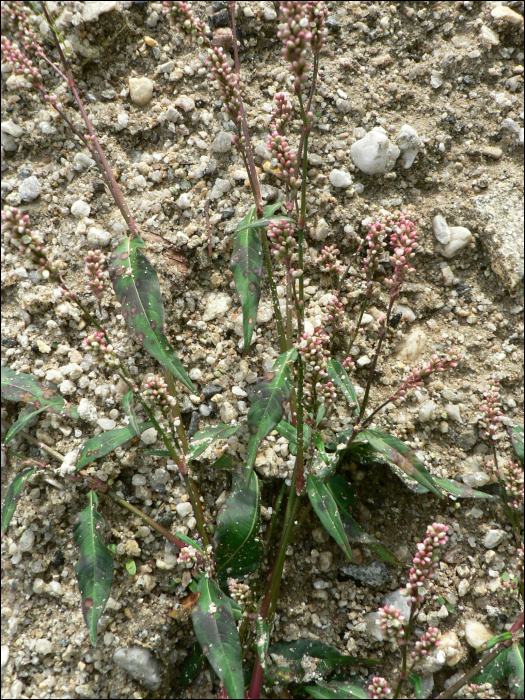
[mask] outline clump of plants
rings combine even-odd
[[[8,427],[3,442],[23,468],[8,488],[2,515],[2,536],[6,532],[25,484],[37,470],[52,470],[65,480],[81,481],[88,488],[86,508],[80,512],[72,534],[80,552],[76,570],[85,621],[93,644],[97,642],[97,625],[110,594],[113,577],[113,554],[104,543],[98,497],[112,499],[178,548],[178,564],[192,575],[186,604],[198,643],[183,672],[186,683],[196,676],[206,659],[222,686],[218,697],[257,698],[294,681],[298,692],[317,698],[398,698],[408,679],[420,698],[421,680],[413,668],[440,645],[440,632],[432,626],[413,643],[413,627],[448,536],[446,524],[432,523],[415,555],[405,591],[411,608],[408,620],[393,606],[381,607],[378,621],[384,638],[402,651],[401,669],[394,692],[382,677],[348,681],[343,672],[348,665],[374,663],[354,658],[320,642],[302,640],[285,644],[273,642],[273,626],[287,549],[312,511],[351,563],[353,542],[365,541],[384,562],[400,565],[388,548],[363,531],[348,509],[354,495],[340,468],[345,458],[386,463],[417,493],[431,493],[437,498],[490,497],[454,481],[434,476],[405,443],[377,427],[384,407],[400,405],[409,392],[430,382],[436,374],[456,368],[462,357],[454,347],[411,370],[387,399],[377,404],[374,389],[383,347],[388,340],[396,301],[416,262],[421,219],[413,209],[377,213],[349,263],[334,246],[322,248],[316,264],[330,280],[331,288],[321,327],[309,328],[305,288],[309,139],[316,119],[312,109],[328,12],[323,2],[280,2],[279,38],[293,81],[293,95],[277,94],[268,139],[272,170],[281,184],[281,199],[275,204],[264,206],[244,109],[237,46],[234,3],[230,3],[233,59],[211,40],[207,27],[184,1],[163,3],[173,29],[207,48],[209,73],[234,131],[232,142],[245,165],[254,202],[234,231],[231,270],[242,307],[244,351],[249,354],[262,292],[268,288],[275,318],[278,355],[271,370],[257,382],[246,422],[249,436],[243,465],[224,454],[212,467],[230,470],[232,489],[214,523],[202,505],[196,458],[215,442],[235,435],[244,423],[210,425],[190,437],[179,407],[183,390],[197,391],[165,333],[165,315],[157,273],[145,254],[146,245],[121,192],[79,95],[61,38],[45,3],[5,2],[1,10],[11,38],[2,36],[2,57],[26,82],[25,89],[40,92],[92,155],[131,232],[108,257],[96,249],[87,255],[85,291],[73,291],[68,285],[66,265],[53,258],[26,213],[12,206],[2,210],[2,232],[24,261],[77,306],[90,328],[84,344],[101,371],[120,379],[128,386],[121,405],[130,423],[88,439],[81,450],[62,455],[26,430],[30,420],[43,411],[79,420],[78,408],[28,374],[2,366],[2,396],[6,401],[26,403],[35,408]],[[128,502],[92,473],[93,463],[153,427],[166,449],[148,452],[171,460],[186,488],[197,523],[198,537],[172,532]],[[110,292],[110,283],[130,333],[158,363],[160,372],[137,385],[101,320],[100,300]],[[271,519],[263,537],[260,526],[261,486],[255,463],[263,441],[274,429],[288,440],[294,463],[271,504]],[[450,697],[470,679],[469,697],[483,697],[491,680],[509,677],[508,668],[523,650],[516,641],[523,624],[523,613],[511,630],[495,639],[492,651],[480,661],[477,669],[439,697]],[[517,543],[518,561],[505,580],[504,594],[523,598],[523,543],[519,520],[523,503],[523,481],[517,464],[494,464]],[[387,292],[388,305],[378,322],[378,337],[362,394],[357,393],[351,378],[354,367],[352,352],[367,307],[379,288]],[[36,64],[42,59],[65,81],[82,118],[82,126],[46,88]],[[491,387],[483,409],[483,430],[491,445],[503,437],[496,386]],[[325,427],[334,406],[344,402],[352,413],[351,427],[327,441]],[[55,53],[49,59],[33,26],[34,13],[42,14],[48,23]],[[17,435],[41,450],[50,463],[11,451],[9,443]],[[360,292],[358,318],[350,319],[341,298],[345,287]],[[510,431],[519,461],[523,462],[523,430],[515,426]],[[136,408],[140,405],[149,421],[139,423]],[[285,296],[279,297],[277,280],[284,279]],[[293,116],[300,122],[299,132],[292,132]],[[510,681],[512,692],[524,681]],[[360,270],[350,275],[351,262]]]

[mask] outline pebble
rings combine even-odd
[[[59,385],[59,389],[62,394],[67,395],[74,393],[76,390],[76,385],[71,380],[67,379],[66,379]]]
[[[495,159],[500,159],[503,154],[502,149],[498,147],[486,146],[482,148],[481,153],[483,155]]]
[[[476,620],[467,620],[464,625],[465,639],[470,646],[476,649],[483,645],[483,644],[494,636],[493,632],[482,623]]]
[[[443,83],[443,76],[441,72],[434,70],[431,71],[430,86],[434,89],[439,89]]]
[[[93,423],[97,421],[98,410],[96,406],[90,401],[86,398],[82,398],[78,405],[78,412],[81,419],[89,423]]]
[[[206,301],[206,305],[203,317],[204,322],[210,321],[226,313],[231,307],[233,302],[231,297],[226,292],[213,292],[208,294]]]
[[[451,268],[446,264],[441,270],[444,286],[447,287],[453,286],[455,279],[454,273]]]
[[[488,549],[492,549],[498,546],[502,542],[506,539],[506,535],[505,531],[498,529],[492,529],[488,531],[483,540],[483,545]]]
[[[5,645],[1,645],[1,666],[2,670],[7,664],[9,659],[10,654],[10,650],[9,646]]]
[[[128,112],[124,111],[122,111],[117,114],[117,124],[116,128],[118,132],[124,129],[128,126],[129,121],[129,117]]]
[[[74,156],[73,163],[73,168],[78,172],[83,172],[91,167],[96,166],[95,160],[88,155],[83,153],[78,153]]]
[[[111,241],[112,236],[110,232],[104,230],[97,227],[92,227],[88,230],[87,239],[87,243],[91,248],[95,249],[100,248],[107,247]]]
[[[82,200],[76,200],[71,207],[71,214],[76,218],[80,219],[89,216],[91,209],[90,205]]]
[[[217,178],[211,191],[209,195],[211,199],[219,199],[231,189],[231,184],[229,180],[220,178]]]
[[[441,248],[441,254],[448,259],[454,257],[474,239],[470,231],[464,227],[450,227],[450,241]]]
[[[523,16],[518,13],[506,5],[498,4],[491,11],[491,15],[494,19],[499,20],[505,21],[514,24],[523,24],[524,20]]]
[[[141,647],[132,647],[128,648],[120,648],[113,654],[113,662],[128,672],[134,680],[139,682],[151,691],[156,691],[160,687],[161,681],[161,666],[149,650]]]
[[[396,139],[396,143],[400,150],[403,167],[406,169],[410,168],[414,161],[419,151],[421,144],[419,137],[415,129],[407,124],[404,124],[398,132]]]
[[[19,187],[19,194],[22,200],[26,202],[30,202],[34,200],[40,196],[42,189],[39,181],[36,176],[30,176],[21,183]]]
[[[447,415],[450,419],[455,421],[459,423],[463,422],[460,414],[460,410],[458,405],[450,404],[445,405],[445,411]]]
[[[180,196],[176,201],[177,206],[181,209],[183,210],[191,208],[192,204],[191,201],[192,203],[191,195],[188,193],[184,193],[180,195]]]
[[[366,355],[362,355],[356,362],[356,366],[362,367],[366,366],[370,364],[372,360]]]
[[[45,376],[46,380],[54,383],[58,385],[62,383],[65,379],[61,371],[55,369],[51,369],[47,371]]]
[[[45,655],[50,654],[53,650],[53,645],[51,641],[47,639],[37,639],[35,642],[35,652],[39,654]]]
[[[185,518],[189,516],[193,513],[193,509],[190,502],[184,502],[177,504],[176,509],[177,513],[181,518]]]
[[[139,106],[144,106],[150,101],[153,95],[153,83],[148,77],[142,77],[140,78],[129,78],[129,88],[130,98],[133,103]]]
[[[212,151],[216,153],[227,153],[231,151],[232,141],[232,134],[228,132],[222,131],[217,134],[217,135],[212,143]]]
[[[425,423],[431,420],[434,416],[437,408],[437,404],[431,400],[426,400],[421,406],[419,410],[418,418],[420,422]]]
[[[202,391],[206,399],[209,399],[223,391],[223,387],[214,384],[210,384],[205,386]]]
[[[188,434],[190,438],[198,432],[200,423],[200,415],[197,411],[193,411],[191,415],[190,424],[188,430]]]
[[[195,102],[193,98],[183,95],[177,97],[173,106],[181,108],[184,112],[188,112],[192,111],[195,107]]]
[[[308,163],[313,166],[318,166],[322,165],[323,160],[321,155],[314,153],[308,153]],[[336,172],[344,172],[342,171],[333,171]]]
[[[439,243],[445,245],[449,243],[451,235],[450,234],[450,230],[447,223],[445,219],[442,215],[436,215],[433,220],[433,228],[434,234]]]
[[[330,227],[324,218],[319,218],[316,228],[310,230],[310,235],[314,240],[321,241],[325,241],[330,231]]]
[[[363,138],[352,144],[350,151],[353,162],[361,171],[369,175],[386,173],[392,170],[401,152],[399,148],[391,143],[387,135],[379,128],[374,128]]]
[[[320,572],[326,572],[331,568],[333,560],[333,555],[331,551],[324,551],[319,554],[318,565]]]
[[[239,416],[238,412],[230,402],[226,401],[221,405],[220,411],[220,415],[221,419],[224,423],[229,424]]]
[[[115,10],[118,4],[116,0],[109,0],[107,1],[93,1],[88,3],[84,3],[82,9],[82,19],[87,22],[98,20],[101,14]]]
[[[481,34],[480,34],[482,45],[486,47],[496,46],[500,43],[498,35],[495,32],[485,25],[482,25],[481,28]]]
[[[352,178],[350,174],[342,170],[335,169],[330,172],[329,177],[330,182],[334,187],[341,188],[345,188],[349,187],[352,183]]]
[[[329,536],[325,529],[323,528],[317,528],[312,531],[312,536],[315,542],[319,543],[320,544],[327,542],[329,540]]]
[[[29,552],[33,551],[34,547],[35,539],[35,534],[32,529],[28,528],[22,534],[18,543],[18,548],[19,552]]]
[[[339,570],[344,574],[364,584],[374,588],[380,587],[388,580],[389,572],[388,566],[384,562],[374,561],[369,564],[359,565],[348,563],[339,567]]]
[[[156,428],[152,427],[142,432],[141,437],[142,442],[148,445],[152,444],[156,441],[157,437],[157,433]]]
[[[456,665],[463,657],[465,653],[461,645],[457,634],[453,631],[448,631],[443,634],[440,639],[441,643],[441,648],[444,652],[446,660],[446,665],[451,667]]]
[[[97,422],[97,423],[101,429],[105,431],[114,429],[116,426],[116,422],[113,420],[106,418],[100,418]]]
[[[395,353],[397,359],[412,363],[417,359],[425,347],[428,338],[422,329],[416,328],[396,346]]]

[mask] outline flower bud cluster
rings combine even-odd
[[[1,40],[1,48],[2,60],[12,66],[12,70],[15,75],[22,75],[32,84],[36,83],[41,84],[42,80],[42,76],[40,71],[20,48],[14,44],[6,37],[2,35]]]
[[[27,12],[28,8],[23,2],[18,1],[2,2],[1,13],[2,24],[6,26],[25,49],[31,49],[35,51],[41,50],[36,32],[30,23],[30,18]]]
[[[405,642],[404,638],[406,625],[406,621],[400,609],[396,608],[392,605],[386,605],[379,609],[379,619],[376,620],[376,624],[380,626],[383,637],[385,640],[397,643],[398,646],[403,646]]]
[[[96,331],[84,340],[84,344],[86,347],[92,354],[94,361],[101,367],[107,367],[111,369],[118,367],[120,365],[120,361],[112,345],[106,343],[106,337],[104,329],[102,332]]]
[[[267,148],[272,154],[276,161],[276,165],[280,170],[275,174],[293,190],[298,190],[301,185],[301,179],[295,177],[295,170],[297,162],[297,158],[296,154],[291,152],[288,141],[284,135],[280,135],[276,130],[268,137]]]
[[[412,272],[416,269],[409,264],[410,259],[414,257],[417,247],[417,243],[419,235],[417,228],[420,222],[420,216],[411,211],[401,211],[394,214],[392,218],[388,217],[385,222],[386,231],[390,234],[390,245],[394,248],[394,252],[390,256],[390,260],[394,267],[394,273],[392,277],[385,279],[385,283],[390,286],[390,293],[391,299],[397,298],[405,277],[407,273]]]
[[[206,24],[194,15],[187,2],[178,1],[172,2],[164,1],[163,6],[164,13],[168,15],[169,20],[173,27],[182,34],[188,36],[192,39],[196,39],[199,44],[203,44],[208,42],[205,34]]]
[[[292,108],[285,94],[283,93],[277,93],[274,98],[276,105],[272,113],[272,118],[270,125],[271,131],[283,136],[291,120]]]
[[[337,257],[340,251],[334,246],[324,246],[316,261],[320,266],[322,271],[331,274],[340,274],[345,271]]]
[[[343,329],[348,324],[346,320],[343,304],[338,299],[338,292],[334,292],[330,297],[326,304],[327,318],[326,316],[327,323],[331,324],[334,329],[337,330]]]
[[[59,282],[65,263],[53,261],[49,255],[49,248],[43,245],[43,240],[39,232],[31,230],[29,214],[22,214],[18,208],[6,206],[2,211],[1,217],[2,223],[2,232],[7,232],[7,236],[18,249],[18,253],[39,270],[44,278]]]
[[[312,39],[310,28],[309,18],[306,12],[306,3],[297,1],[287,1],[279,3],[283,16],[283,23],[279,25],[278,37],[283,41],[283,56],[289,64],[289,70],[295,76],[294,89],[296,93],[300,92],[302,84],[306,82],[306,73],[311,68],[306,58],[306,52]]]
[[[331,404],[336,397],[336,390],[332,382],[328,380],[328,375],[326,369],[328,359],[330,355],[330,337],[317,326],[312,335],[306,332],[301,337],[301,344],[298,349],[305,363],[304,382],[304,399],[307,410],[311,415],[315,416],[320,404]]]
[[[462,697],[469,699],[484,700],[486,699],[501,700],[501,696],[496,693],[494,688],[491,683],[487,682],[482,684],[476,684],[474,683],[466,685],[461,689],[459,695]]]
[[[384,222],[376,221],[376,222],[368,224],[366,237],[367,251],[366,257],[363,264],[363,271],[366,281],[365,295],[370,297],[375,286],[377,286],[379,282],[374,282],[373,278],[384,252],[386,245],[385,239],[386,229]]]
[[[305,3],[306,7],[306,13],[309,23],[311,35],[310,43],[312,51],[316,53],[320,50],[327,32],[325,27],[325,23],[328,16],[328,11],[324,3],[319,1],[310,1]]]
[[[102,251],[97,249],[88,253],[85,258],[86,266],[86,275],[88,279],[87,285],[90,292],[92,292],[99,302],[105,287],[105,267],[106,257]]]
[[[355,363],[351,355],[349,355],[343,360],[342,365],[347,372],[351,371],[355,369]],[[350,332],[354,332],[351,329]]]
[[[516,557],[513,562],[511,570],[508,579],[502,579],[498,594],[502,596],[505,600],[518,597],[518,586],[523,587],[524,583],[524,572],[525,558],[524,553],[525,551],[523,541],[516,551]]]
[[[499,469],[495,470],[496,475],[500,478],[503,483],[507,497],[509,507],[518,512],[524,506],[524,475],[523,470],[518,464],[511,461],[503,461]]]
[[[410,569],[409,574],[409,582],[403,594],[409,598],[410,603],[413,608],[423,601],[425,591],[420,589],[428,589],[441,556],[441,552],[448,539],[448,526],[440,523],[433,523],[427,527],[426,537],[423,542],[417,545],[418,550],[413,559],[413,565]]]
[[[372,682],[368,686],[368,698],[376,699],[391,698],[392,692],[388,685],[386,680],[381,677],[376,676],[372,678]]]
[[[230,596],[242,606],[245,606],[253,603],[253,593],[248,585],[240,582],[236,579],[231,577],[227,579],[228,588],[230,592]]]
[[[454,347],[449,352],[446,358],[440,358],[437,354],[433,354],[427,364],[420,368],[416,367],[411,370],[407,375],[399,388],[390,400],[404,400],[408,391],[422,386],[429,383],[434,372],[443,372],[448,367],[453,368],[457,367],[458,363],[462,356]]]
[[[229,119],[234,123],[237,128],[238,133],[233,137],[232,141],[239,149],[244,143],[244,137],[237,135],[241,133],[241,97],[239,87],[239,79],[237,75],[233,73],[228,63],[226,55],[221,47],[210,47],[208,51],[207,65],[209,66],[212,75],[217,81],[219,94],[223,102],[224,111]]]
[[[411,654],[414,664],[416,663],[425,657],[440,645],[441,632],[438,628],[430,626],[427,630],[415,644]]]
[[[504,436],[504,432],[500,430],[500,425],[503,415],[499,398],[499,383],[491,379],[489,382],[489,388],[483,392],[484,400],[480,405],[480,409],[483,415],[478,421],[481,427],[482,435],[493,444]]]
[[[197,562],[199,553],[197,549],[190,545],[186,547],[182,547],[179,554],[177,559],[177,563],[181,566],[187,569],[193,568]]]
[[[146,401],[150,406],[152,408],[160,409],[161,413],[166,417],[170,415],[172,409],[176,404],[176,400],[168,391],[168,384],[158,375],[154,375],[154,376],[147,378],[144,384],[144,388],[143,395]]]
[[[290,257],[292,253],[297,247],[297,242],[294,236],[294,228],[292,223],[281,219],[272,219],[267,229],[267,234],[271,244],[271,251],[280,260]]]

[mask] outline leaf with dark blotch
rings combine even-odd
[[[185,686],[190,685],[191,683],[196,677],[202,668],[205,657],[199,644],[195,644],[193,651],[187,656],[182,665],[181,675],[179,679],[179,684]]]
[[[453,495],[458,498],[476,498],[483,499],[494,500],[497,498],[490,494],[485,493],[481,491],[475,490],[465,484],[463,484],[454,480],[433,476],[434,482]]]
[[[276,360],[271,371],[256,385],[251,407],[248,414],[247,419],[250,436],[248,444],[248,451],[247,466],[249,470],[253,469],[259,444],[280,422],[286,405],[289,400],[292,388],[292,370],[289,365],[294,362],[297,357],[297,350],[293,348],[279,356]]]
[[[333,681],[329,683],[322,681],[317,681],[316,686],[307,686],[303,689],[312,697],[321,700],[367,700],[369,697],[368,693],[359,686],[354,683],[346,681]]]
[[[129,440],[135,437],[135,432],[132,426],[128,426],[107,431],[88,440],[85,444],[80,454],[80,458],[75,469],[77,471],[93,461],[108,454]],[[141,432],[153,426],[151,422],[139,424],[139,431]]]
[[[519,460],[523,463],[524,461],[524,430],[522,426],[517,425],[508,428],[513,446],[516,454]]]
[[[493,659],[484,666],[480,674],[473,678],[471,682],[480,685],[486,683],[490,683],[495,689],[501,687],[505,682],[509,675],[509,668],[508,655],[511,647],[504,649]]]
[[[515,641],[509,649],[507,657],[509,693],[510,698],[524,698],[524,647]]]
[[[396,437],[374,430],[368,429],[360,433],[360,438],[368,440],[369,444],[389,462],[395,465],[411,478],[415,480],[425,488],[431,491],[440,498],[444,497],[436,485],[432,476],[412,450]]]
[[[224,424],[220,424],[215,426],[210,426],[197,432],[190,440],[188,453],[187,455],[190,460],[195,458],[205,451],[214,441],[221,439],[226,439],[238,431],[242,424],[235,425],[233,426]]]
[[[286,665],[280,667],[281,671],[286,668],[290,673],[302,675],[304,672],[301,666],[302,659],[306,656],[317,659],[316,672],[317,677],[324,676],[333,672],[336,668],[352,664],[356,665],[359,661],[350,655],[342,654],[337,648],[317,640],[311,640],[299,639],[299,640],[287,643],[280,643],[272,644],[269,649],[269,654],[277,656],[287,661]]]
[[[331,535],[350,561],[353,562],[350,545],[341,519],[335,498],[321,479],[309,474],[307,478],[307,488],[309,499],[325,530]]]
[[[339,474],[334,474],[327,483],[327,485],[340,507],[346,511],[354,506],[358,502],[358,498],[356,490],[354,486],[349,484],[343,476]]]
[[[268,623],[267,621],[257,616],[256,621],[256,649],[262,668],[266,668],[269,643],[270,635]]]
[[[341,363],[333,359],[329,359],[327,365],[328,376],[341,391],[348,403],[352,405],[355,404],[354,411],[358,416],[360,411],[357,395],[345,369]]]
[[[233,252],[230,265],[234,278],[236,290],[241,301],[243,316],[244,350],[248,350],[255,325],[258,306],[260,298],[260,293],[262,266],[262,245],[260,236],[256,228],[248,227],[235,233],[233,247]],[[255,214],[251,211],[240,224],[242,225],[251,221]]]
[[[292,455],[297,455],[297,429],[286,421],[282,420],[274,427],[279,433],[289,441],[289,450]],[[308,425],[303,425],[303,440],[304,448],[306,451],[311,431]]]
[[[110,551],[104,544],[101,537],[101,531],[104,525],[103,517],[97,512],[98,500],[97,493],[91,490],[88,496],[88,506],[78,516],[73,528],[73,534],[74,540],[80,550],[80,556],[75,568],[77,578],[82,599],[82,608],[85,621],[89,631],[92,645],[96,646],[97,634],[97,623],[103,612],[109,596],[113,580],[113,559]]]
[[[36,467],[30,467],[17,474],[9,486],[6,495],[2,512],[1,523],[1,537],[3,537],[7,530],[10,522],[15,511],[23,489],[27,481],[34,472]]]
[[[79,415],[76,408],[72,406],[53,390],[45,387],[34,377],[31,374],[15,371],[6,366],[1,368],[1,392],[2,398],[12,401],[29,403],[36,409],[42,408],[52,413],[63,416],[79,419]]]
[[[247,486],[247,478],[244,472],[238,474],[234,472],[232,476],[232,489],[226,501],[217,518],[217,525],[214,540],[216,546],[215,557],[221,578],[225,579],[229,576],[236,578],[242,578],[256,569],[262,550],[262,546],[259,536],[260,492],[258,477],[254,473]]]
[[[125,413],[129,418],[129,424],[134,430],[137,437],[141,435],[138,421],[135,412],[133,404],[134,395],[132,390],[127,391],[122,398],[122,406]]]
[[[410,682],[414,689],[415,698],[419,699],[424,698],[423,693],[422,680],[420,676],[414,673],[410,673],[408,677],[409,682]]]
[[[4,444],[8,444],[20,431],[24,429],[26,425],[30,422],[32,418],[46,410],[46,407],[44,406],[30,413],[21,416],[17,420],[9,429],[6,434],[4,440]]]
[[[496,635],[484,643],[479,647],[477,647],[476,651],[477,653],[482,652],[489,650],[501,642],[507,640],[512,639],[512,633],[508,631],[497,635]]]
[[[164,321],[164,310],[158,277],[153,267],[141,251],[146,245],[139,237],[126,238],[110,256],[109,272],[115,293],[122,306],[122,315],[128,326],[133,330],[135,338],[162,366],[170,372],[195,394],[195,388],[185,371],[174,349],[165,336]]]
[[[192,618],[194,630],[198,641],[211,666],[223,682],[228,698],[244,698],[244,682],[241,653],[241,647],[236,624],[229,598],[220,590],[212,579],[202,576],[197,587],[197,591],[200,595],[199,599],[192,611]]]

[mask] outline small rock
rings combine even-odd
[[[60,384],[65,380],[64,376],[60,370],[51,368],[53,369],[48,370],[45,376],[45,379],[56,384]]]
[[[207,297],[205,310],[203,316],[203,321],[210,321],[226,313],[232,307],[232,299],[226,292],[211,292]]]
[[[468,644],[475,649],[477,649],[494,636],[491,630],[486,627],[483,623],[475,620],[467,620],[464,625],[465,634],[465,638]]]
[[[395,347],[395,355],[397,359],[411,363],[412,363],[419,357],[425,346],[428,338],[422,329],[416,328]]]
[[[326,572],[331,568],[333,560],[333,555],[331,551],[325,551],[320,553],[318,563],[319,568],[321,572]]]
[[[455,279],[454,273],[451,268],[446,264],[441,270],[444,286],[447,287],[453,286]]]
[[[265,478],[274,478],[278,476],[279,472],[277,456],[274,450],[269,447],[263,452],[258,454],[256,458],[255,465],[261,475]]]
[[[129,78],[129,88],[130,98],[135,105],[142,106],[146,105],[151,100],[153,93],[153,83],[148,77],[142,77],[140,78]]]
[[[81,419],[89,423],[95,423],[97,419],[98,411],[97,407],[91,402],[86,398],[82,398],[79,403],[78,408],[78,412]]]
[[[384,562],[374,561],[369,564],[360,565],[360,566],[350,563],[340,566],[339,569],[342,573],[364,584],[374,588],[380,587],[388,580],[389,570]]]
[[[453,631],[448,631],[441,636],[440,640],[441,644],[441,648],[444,652],[446,660],[446,665],[451,667],[456,665],[463,657],[465,653],[455,632]]]
[[[122,111],[117,114],[117,123],[116,127],[117,131],[120,131],[124,129],[128,126],[129,121],[129,117],[128,112],[124,111]]]
[[[96,227],[90,227],[88,231],[87,238],[87,243],[91,248],[95,249],[100,248],[107,247],[111,241],[112,236],[110,232],[104,230]]]
[[[64,395],[68,395],[76,392],[76,386],[71,380],[67,379],[66,379],[58,387],[60,392]]]
[[[20,126],[16,124],[10,119],[1,123],[1,132],[6,133],[10,135],[15,138],[19,138],[24,133],[24,129]]]
[[[228,27],[220,27],[215,29],[213,33],[213,44],[226,50],[230,50],[233,45],[233,37],[232,30]]]
[[[397,305],[395,311],[397,313],[402,313],[401,320],[411,323],[416,320],[416,316],[412,309],[407,306],[401,305]]]
[[[498,546],[502,542],[506,539],[506,535],[505,531],[498,529],[492,529],[488,531],[483,540],[483,545],[488,549],[492,549]]]
[[[318,166],[322,165],[323,159],[321,155],[314,153],[308,153],[308,163],[313,166]],[[343,172],[341,171],[336,171],[339,172]],[[333,185],[336,186],[338,185]]]
[[[82,7],[82,17],[85,22],[97,21],[101,14],[115,10],[118,4],[116,0],[108,1],[100,1],[92,1],[88,3],[84,3]]]
[[[352,178],[350,174],[342,170],[335,169],[330,172],[329,177],[330,182],[334,187],[341,188],[345,188],[349,187],[352,183]]]
[[[364,367],[370,364],[372,361],[367,355],[363,355],[356,361],[356,365],[359,367]]]
[[[35,534],[32,529],[28,528],[22,534],[18,543],[18,548],[19,552],[32,552],[34,548],[35,538]]]
[[[221,405],[220,412],[221,419],[224,423],[229,424],[238,417],[238,412],[230,402],[226,401]]]
[[[450,242],[441,248],[441,254],[448,259],[454,257],[474,239],[470,231],[464,227],[450,227]]]
[[[156,428],[152,427],[142,432],[141,437],[142,442],[148,445],[153,444],[157,439],[157,433]]]
[[[277,14],[273,7],[267,6],[265,6],[263,15],[265,20],[269,22],[274,21],[277,19]]]
[[[192,506],[190,502],[184,502],[177,504],[176,509],[176,510],[178,514],[181,518],[185,518],[192,514],[193,510]]]
[[[217,178],[211,191],[209,195],[211,199],[219,199],[231,189],[231,184],[229,180],[220,178]]]
[[[180,196],[176,201],[177,206],[181,209],[183,210],[191,208],[192,204],[191,203],[191,195],[188,193],[184,193],[180,195]]]
[[[482,471],[478,471],[462,475],[462,479],[464,483],[468,486],[472,488],[478,488],[483,486],[490,482],[490,476]]]
[[[496,46],[500,43],[498,35],[491,29],[485,25],[481,25],[481,41],[483,46],[486,47]]]
[[[191,415],[190,424],[188,429],[188,433],[189,437],[193,437],[197,433],[199,429],[200,415],[197,411],[193,411]]]
[[[433,220],[433,228],[434,234],[439,243],[445,245],[449,243],[451,235],[450,234],[450,230],[447,223],[445,219],[442,215],[436,215]]]
[[[457,444],[462,450],[467,451],[473,448],[477,443],[479,438],[478,433],[478,429],[476,424],[472,424],[460,433],[457,439]]]
[[[150,691],[156,691],[160,687],[161,681],[161,668],[160,664],[153,656],[149,650],[141,647],[132,647],[128,648],[121,648],[116,651],[113,656],[113,661],[119,666],[128,672],[133,679],[141,683]]]
[[[445,411],[450,419],[455,421],[459,423],[463,422],[461,418],[459,406],[452,404],[447,404],[445,407]]]
[[[470,588],[470,582],[466,579],[461,579],[458,585],[458,594],[460,597],[464,597],[466,595]]]
[[[183,95],[179,95],[173,105],[180,108],[185,112],[192,111],[195,107],[195,102],[193,98]]]
[[[420,407],[418,416],[418,420],[423,423],[427,422],[433,418],[438,405],[432,400],[426,400]]]
[[[71,214],[76,218],[80,219],[89,216],[91,209],[90,205],[82,200],[76,200],[71,207]]]
[[[1,645],[1,666],[2,670],[7,664],[9,659],[10,654],[10,650],[9,646],[5,645]]]
[[[51,641],[46,639],[37,639],[35,642],[35,652],[39,654],[45,655],[50,654],[53,650],[53,645]]]
[[[206,399],[209,399],[223,391],[223,387],[214,384],[210,384],[210,385],[205,386],[202,391]]]
[[[53,292],[51,286],[38,285],[29,290],[22,295],[22,308],[26,310],[31,314],[43,313],[49,310],[53,303]]]
[[[116,422],[113,420],[106,418],[100,418],[97,422],[97,423],[101,429],[105,431],[114,429],[116,426]]]
[[[30,176],[21,183],[19,187],[19,194],[22,200],[26,202],[30,202],[34,200],[40,196],[42,189],[39,181],[36,176]]]
[[[431,71],[430,86],[434,89],[439,89],[443,83],[443,75],[439,71],[433,70]]]
[[[227,153],[231,151],[232,141],[232,134],[228,132],[222,131],[217,134],[217,135],[212,143],[212,151],[218,153]]]
[[[330,537],[324,528],[317,528],[312,531],[312,536],[315,542],[319,543],[320,544],[324,543],[328,541]]]
[[[396,161],[400,154],[400,149],[391,143],[387,135],[380,130],[372,129],[365,137],[357,141],[352,145],[350,150],[352,159],[355,165],[363,172],[370,175],[377,174],[382,174],[390,171],[394,168]]]
[[[396,143],[400,150],[403,166],[406,169],[410,168],[414,161],[421,145],[421,142],[415,129],[407,124],[404,124],[398,132],[396,139]]]
[[[91,167],[96,165],[95,161],[88,155],[83,153],[77,153],[73,159],[73,168],[78,172],[83,172]]]
[[[481,153],[483,155],[495,159],[500,159],[503,154],[502,148],[496,147],[486,146],[482,148]]]
[[[499,20],[513,24],[523,24],[524,20],[523,16],[512,9],[506,5],[498,4],[491,11],[491,15],[494,19]]]
[[[319,218],[316,228],[310,231],[310,235],[314,240],[321,241],[325,241],[330,231],[330,227],[324,218]]]

